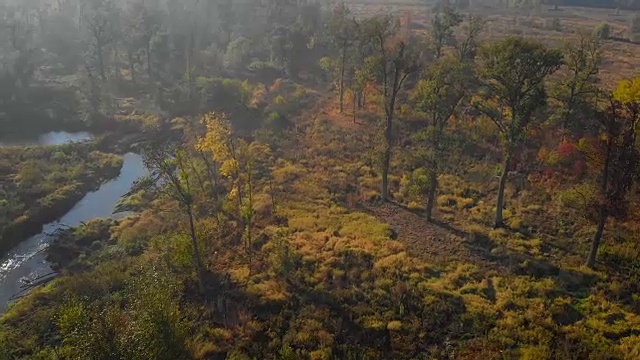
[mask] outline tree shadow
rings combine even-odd
[[[399,202],[394,200],[390,200],[389,203],[404,210],[412,213],[424,219],[424,221],[452,233],[457,236],[462,238],[466,238],[469,234],[465,231],[454,226],[450,223],[443,220],[434,218],[430,220],[426,219],[425,215],[426,209],[422,207],[410,207],[405,204]]]

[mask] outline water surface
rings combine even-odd
[[[32,146],[40,146],[59,145],[73,142],[77,142],[91,140],[93,137],[89,132],[74,132],[56,131],[54,132],[49,132],[41,135],[36,138],[12,138],[0,140],[0,147],[9,147]]]

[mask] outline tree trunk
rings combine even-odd
[[[509,168],[511,157],[512,156],[508,155],[505,160],[502,173],[500,179],[498,191],[497,205],[495,223],[496,228],[504,226],[503,216],[504,200],[504,192],[508,177]]]
[[[430,181],[428,192],[427,204],[426,209],[426,214],[427,220],[431,221],[432,219],[433,207],[434,209],[437,187],[437,166],[434,166],[431,172],[429,181]]]
[[[153,81],[151,61],[150,44],[148,42],[145,50],[147,63],[147,71],[150,83],[151,82]]]
[[[128,51],[127,54],[129,64],[131,80],[132,80],[133,84],[136,84],[135,69],[135,65],[133,59],[133,55],[131,51]]]
[[[389,201],[388,182],[388,178],[390,167],[390,163],[392,140],[392,133],[393,111],[393,105],[391,105],[391,110],[388,115],[386,120],[385,139],[385,145],[383,157],[382,172],[382,184],[381,195],[383,201]]]
[[[594,268],[597,254],[602,237],[608,215],[606,211],[605,204],[600,204],[600,212],[598,222],[597,230],[593,237],[590,252],[586,264],[590,268]],[[613,148],[612,141],[609,141],[607,147],[605,162],[603,168],[601,190],[602,196],[606,196],[607,193],[609,172]]]
[[[343,113],[344,105],[344,78],[345,74],[346,52],[346,45],[345,45],[342,50],[341,66],[340,73],[339,95],[340,109],[340,113]]]
[[[353,111],[353,122],[354,124],[357,123],[356,112],[357,114],[357,101],[356,94],[357,93],[353,92],[353,105],[352,103]]]
[[[382,173],[382,183],[381,196],[383,201],[388,201],[388,176],[389,172],[390,162],[391,147],[388,141],[389,140],[385,140],[385,148],[383,156]]]
[[[198,276],[199,290],[201,294],[204,294],[205,289],[204,286],[204,281],[203,264],[199,247],[199,243],[197,238],[192,207],[189,204],[188,210],[188,214],[190,226],[190,233],[192,241],[194,260],[196,266],[197,276]]]
[[[114,73],[116,81],[119,81],[120,77],[120,70],[118,60],[119,56],[118,49],[117,45],[115,46],[114,47]]]
[[[102,45],[100,41],[98,41],[97,44],[97,51],[100,73],[102,80],[106,80],[105,70],[104,68],[103,49]]]
[[[247,195],[249,211],[248,211],[246,227],[247,231],[247,247],[249,258],[249,268],[251,274],[252,256],[252,236],[253,214],[253,193],[252,195],[253,190],[251,174],[252,170],[250,166],[247,172],[248,180],[247,178],[248,196]]]
[[[591,247],[588,258],[586,264],[587,267],[592,268],[595,266],[596,258],[602,237],[606,222],[607,218],[606,212],[603,207],[600,212],[597,230],[593,237]]]

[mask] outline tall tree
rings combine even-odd
[[[162,134],[154,134],[154,141],[148,143],[142,154],[145,165],[150,171],[151,183],[170,198],[178,202],[187,215],[189,223],[189,231],[192,243],[193,259],[197,274],[199,289],[201,294],[205,292],[204,277],[204,267],[196,227],[195,210],[194,212],[196,190],[195,183],[197,174],[192,173],[191,161],[189,151],[181,146],[164,140]]]
[[[640,145],[638,138],[640,119],[640,77],[632,81],[623,81],[615,92],[611,95],[609,103],[604,110],[599,111],[597,117],[600,133],[595,141],[582,141],[580,148],[586,152],[592,166],[599,168],[597,179],[599,183],[597,194],[591,202],[590,207],[596,210],[597,229],[592,239],[590,251],[586,263],[590,267],[594,267],[607,220],[611,217],[618,219],[623,219],[628,215],[629,195],[631,188],[640,178]]]
[[[382,129],[384,133],[382,155],[382,180],[381,197],[385,201],[389,199],[388,186],[388,180],[393,142],[393,124],[400,94],[404,88],[408,77],[419,70],[420,64],[418,53],[408,28],[402,27],[399,19],[389,16],[378,16],[366,20],[362,23],[364,34],[373,47],[373,55],[366,59],[366,71],[370,79],[374,81],[377,89],[381,96],[383,109],[385,115]]]
[[[583,131],[581,117],[588,117],[590,111],[594,106],[598,91],[596,84],[600,66],[602,62],[601,40],[594,34],[586,32],[581,32],[577,41],[568,41],[565,46],[563,73],[563,77],[552,89],[551,95],[560,103],[559,114],[562,129],[574,134]]]
[[[431,36],[431,42],[434,49],[435,59],[441,58],[443,49],[445,45],[453,45],[455,42],[454,29],[462,23],[463,18],[460,14],[456,12],[454,8],[450,6],[440,6],[432,21]]]
[[[220,164],[220,172],[229,182],[229,200],[235,203],[238,215],[244,225],[244,232],[245,248],[249,256],[249,264],[252,264],[253,228],[255,220],[255,206],[254,201],[258,180],[266,176],[268,172],[268,161],[271,156],[269,147],[257,141],[248,142],[238,138],[233,134],[230,123],[224,115],[210,113],[204,115],[202,119],[207,128],[206,133],[200,140],[198,144],[199,149],[211,155],[214,161]]]
[[[463,61],[472,61],[475,57],[480,39],[479,38],[481,33],[485,26],[486,22],[482,17],[474,15],[469,15],[466,22],[462,26],[463,38],[458,42],[456,47],[459,59]]]
[[[349,56],[349,52],[354,45],[358,35],[357,28],[357,23],[354,17],[352,17],[350,9],[343,3],[338,5],[334,9],[328,24],[328,29],[332,44],[339,53],[339,60],[338,71],[339,79],[338,83],[340,112],[342,113],[344,109],[345,77],[347,69],[347,61]]]
[[[482,48],[479,53],[478,74],[483,84],[484,89],[481,95],[484,101],[476,102],[476,107],[494,122],[503,139],[504,161],[498,189],[497,204],[495,223],[496,228],[503,225],[504,192],[512,160],[519,145],[524,141],[533,122],[536,118],[536,112],[546,104],[545,79],[559,68],[562,62],[562,54],[556,50],[549,49],[540,43],[517,37],[510,37],[498,43],[494,43]]]
[[[104,57],[106,48],[114,39],[114,28],[115,24],[113,20],[116,10],[116,6],[114,0],[90,0],[89,7],[84,14],[85,18],[84,23],[88,32],[90,53],[91,60],[96,61],[99,73],[102,80],[106,80],[106,73]]]
[[[416,87],[413,99],[416,103],[418,109],[427,117],[427,126],[418,136],[427,142],[430,149],[427,161],[429,177],[427,196],[426,217],[431,220],[438,183],[437,179],[440,172],[444,156],[448,147],[448,139],[452,136],[446,131],[450,119],[457,111],[468,94],[468,90],[472,81],[470,74],[465,64],[453,57],[445,57],[430,66]]]
[[[157,7],[142,0],[138,0],[132,4],[131,15],[131,20],[133,24],[132,30],[136,31],[136,36],[138,40],[138,44],[142,47],[146,60],[148,80],[153,81],[152,55],[151,52],[152,42],[157,33],[161,30],[161,12]]]

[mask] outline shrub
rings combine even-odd
[[[602,23],[597,26],[594,30],[594,36],[595,36],[600,39],[605,40],[609,39],[611,34],[611,29],[610,25],[606,23]]]

